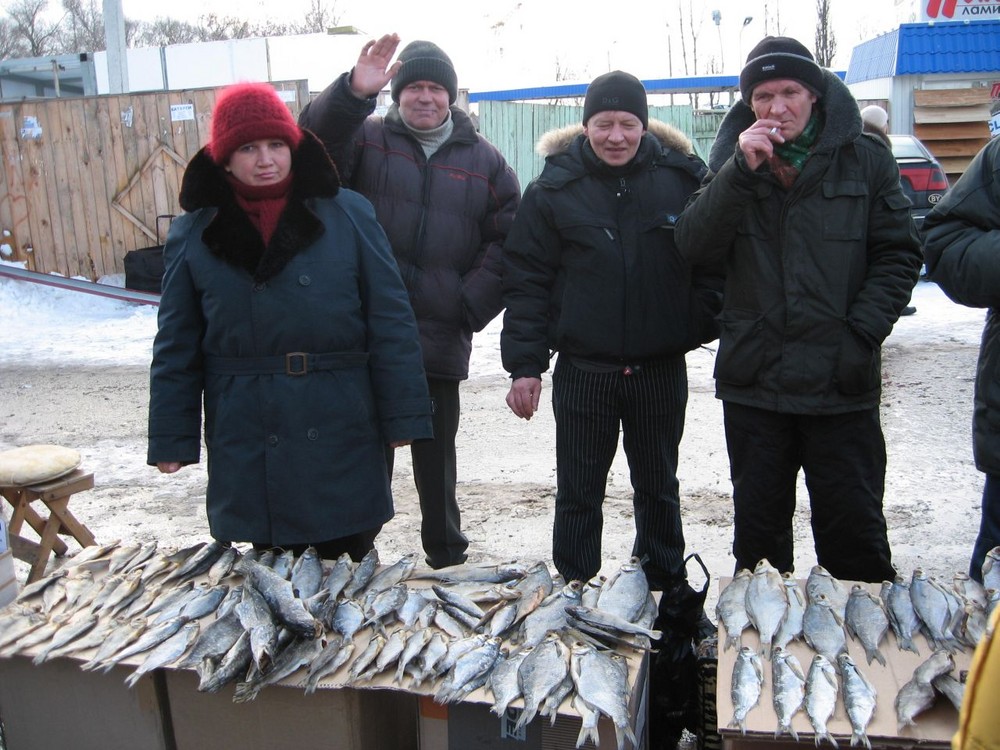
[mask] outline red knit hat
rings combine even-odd
[[[237,148],[252,141],[268,138],[278,138],[288,143],[291,149],[296,149],[302,138],[302,134],[288,107],[279,97],[273,87],[266,83],[240,83],[225,88],[217,98],[211,121],[211,136],[206,150],[216,164],[224,165]]]

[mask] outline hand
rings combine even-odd
[[[741,133],[739,137],[739,148],[743,153],[751,170],[755,170],[773,155],[775,143],[784,143],[785,139],[780,130],[782,123],[776,120],[759,119],[751,127]]]
[[[515,415],[529,421],[538,408],[542,387],[541,378],[527,377],[522,377],[514,380],[506,397],[506,403]]]
[[[377,40],[370,40],[365,44],[353,69],[349,80],[351,92],[360,98],[370,98],[382,91],[403,65],[398,61],[390,65],[400,41],[398,34],[385,34]]]
[[[158,462],[156,465],[160,472],[166,474],[171,474],[180,470],[182,466],[181,462]]]

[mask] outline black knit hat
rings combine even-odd
[[[417,40],[406,45],[397,58],[404,64],[392,80],[390,92],[393,100],[398,103],[401,90],[410,83],[423,80],[441,84],[449,93],[449,103],[453,104],[457,98],[457,75],[450,58],[442,49],[432,42]]]
[[[647,95],[642,83],[634,76],[623,71],[615,70],[597,77],[589,85],[586,92],[583,114],[584,126],[594,114],[604,111],[624,111],[635,115],[641,122],[644,130],[648,125],[648,110]]]
[[[780,79],[793,79],[802,83],[818,96],[821,96],[824,86],[822,69],[816,63],[813,56],[806,47],[793,38],[769,36],[759,42],[748,55],[747,62],[740,75],[740,89],[744,102],[749,105],[754,87],[765,81]]]

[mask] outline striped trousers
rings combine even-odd
[[[566,356],[558,358],[553,374],[553,409],[556,425],[557,485],[553,534],[553,563],[565,580],[587,580],[597,574],[602,564],[603,501],[605,497],[608,474],[618,446],[619,432],[628,462],[632,487],[636,534],[632,555],[645,559],[644,568],[652,588],[661,590],[675,580],[685,578],[683,562],[684,544],[679,502],[679,484],[677,479],[678,447],[682,436],[687,397],[687,376],[684,355],[625,371],[595,372],[575,366]]]

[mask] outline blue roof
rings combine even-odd
[[[896,30],[856,46],[852,53],[846,77],[847,84],[902,75],[948,74],[963,73],[1000,73],[1000,20],[978,20],[962,22],[903,24]]]
[[[651,79],[642,79],[642,83],[648,94],[674,94],[703,93],[739,90],[739,77],[732,75],[708,75],[688,77]],[[584,97],[589,83],[579,83],[527,88],[468,93],[470,103],[482,101],[512,101],[577,97]],[[837,76],[844,77],[844,72],[836,72]]]

